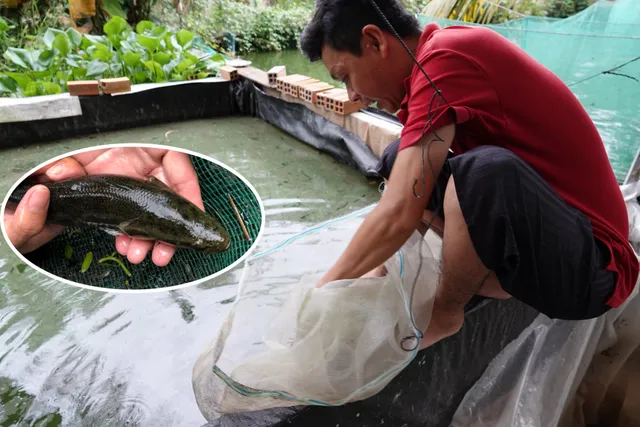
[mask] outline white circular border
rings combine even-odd
[[[81,288],[108,293],[139,294],[165,292],[178,289],[182,289],[200,284],[220,276],[237,266],[247,258],[255,248],[263,234],[266,221],[265,208],[262,200],[255,188],[246,178],[226,164],[212,158],[193,151],[169,145],[155,144],[116,143],[89,147],[65,153],[42,163],[29,171],[16,181],[5,196],[0,213],[0,227],[5,240],[16,255],[24,262],[35,270],[57,281]],[[20,183],[39,169],[58,160],[81,153],[108,148],[120,148],[118,147],[153,148],[178,151],[198,157],[211,162],[225,169],[242,180],[245,185],[250,189],[258,201],[261,213],[261,225],[257,236],[247,251],[235,262],[221,270],[207,277],[183,284],[151,289],[137,289],[127,290],[96,287],[71,281],[52,274],[30,262],[26,257],[17,250],[8,238],[4,222],[4,213],[10,196]]]

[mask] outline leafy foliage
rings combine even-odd
[[[103,27],[104,35],[99,36],[82,34],[71,27],[65,31],[49,28],[41,39],[44,49],[7,48],[3,56],[13,66],[11,71],[0,74],[0,95],[19,97],[61,93],[66,90],[66,81],[127,76],[135,83],[177,81],[197,79],[217,74],[220,65],[224,64],[224,57],[217,52],[213,55],[194,52],[191,48],[194,38],[194,33],[182,29],[174,33],[149,21],[140,21],[134,30],[121,17],[113,17]]]
[[[279,51],[285,49],[297,47],[300,34],[311,16],[313,9],[313,1],[296,1],[292,0],[282,1],[283,7],[277,3],[273,6],[255,6],[231,0],[218,0],[210,10],[203,4],[196,2],[192,11],[185,19],[185,27],[199,34],[204,39],[212,43],[222,44],[222,35],[227,31],[235,36],[236,50],[240,53],[246,53],[256,51]]]
[[[570,16],[583,10],[589,6],[589,0],[547,0],[546,9],[547,7],[547,16],[554,18],[565,18]]]

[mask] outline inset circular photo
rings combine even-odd
[[[2,234],[16,254],[35,269],[58,280],[78,286],[113,292],[141,292],[173,289],[193,285],[213,278],[231,269],[247,257],[259,239],[265,220],[264,207],[256,190],[245,178],[229,167],[215,160],[190,151],[162,145],[142,144],[110,144],[71,152],[47,161],[32,170],[15,183],[5,198],[2,207]]]

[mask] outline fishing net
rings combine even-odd
[[[425,330],[431,318],[432,303],[437,286],[437,248],[416,231],[400,250],[386,262],[387,276],[334,281],[319,289],[314,286],[337,259],[370,209],[370,207],[341,218],[335,219],[299,234],[272,248],[253,255],[245,261],[236,300],[216,339],[200,355],[193,369],[193,385],[197,403],[205,417],[210,421],[226,414],[300,405],[339,405],[367,398],[382,390],[417,355],[419,332]]]
[[[247,252],[257,237],[262,223],[262,214],[259,200],[250,188],[237,176],[221,166],[192,154],[190,158],[198,177],[202,196],[206,212],[215,216],[231,236],[231,245],[227,251],[216,254],[206,254],[193,249],[178,248],[170,263],[164,267],[158,267],[152,262],[150,252],[142,263],[135,265],[128,262],[126,258],[117,253],[113,256],[119,259],[130,274],[130,277],[121,266],[114,262],[99,264],[100,260],[115,253],[115,238],[99,229],[89,228],[80,230],[67,227],[62,234],[38,249],[25,255],[33,263],[46,271],[59,277],[79,283],[102,288],[121,289],[148,289],[179,285],[207,277],[231,265]],[[229,194],[240,215],[251,240],[247,239],[229,197]],[[92,263],[86,271],[82,273],[82,265],[88,252],[92,253]]]
[[[501,34],[519,46],[539,62],[548,68],[567,84],[585,108],[599,130],[618,181],[622,183],[636,155],[640,133],[640,12],[637,0],[600,0],[584,10],[566,19],[559,19],[528,16],[494,25],[484,25]],[[465,22],[419,15],[422,26],[434,21],[441,27],[456,25],[480,25]]]

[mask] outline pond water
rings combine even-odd
[[[183,290],[146,295],[117,295],[77,288],[52,280],[24,266],[2,239],[0,248],[0,426],[18,425],[59,426],[199,426],[205,423],[195,403],[191,385],[191,371],[198,354],[214,337],[235,296],[240,267],[217,279]],[[365,207],[380,198],[377,186],[369,184],[360,173],[341,164],[260,120],[242,117],[183,122],[64,140],[55,143],[3,151],[0,157],[0,194],[4,196],[12,184],[31,168],[53,157],[75,149],[104,144],[133,142],[167,144],[192,150],[222,161],[236,170],[251,182],[264,201],[266,212],[266,229],[256,251],[273,246],[310,225]]]
[[[312,63],[302,55],[300,51],[295,49],[291,49],[278,52],[262,52],[246,54],[242,56],[245,59],[252,61],[252,65],[263,70],[268,70],[274,66],[283,65],[287,66],[287,74],[300,74],[314,78],[328,83],[338,87],[344,87],[344,84],[331,78],[330,74],[322,62],[316,62]]]

